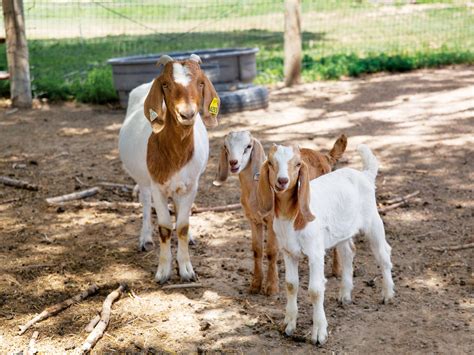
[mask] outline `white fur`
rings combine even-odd
[[[185,66],[179,63],[173,63],[173,78],[175,82],[182,85],[186,87],[189,83],[191,79],[189,69]]]
[[[278,170],[277,179],[280,178],[285,178],[289,180],[289,176],[288,161],[292,159],[294,155],[293,149],[294,148],[281,145],[277,146],[277,151],[275,152],[274,159],[277,161],[278,165]]]
[[[310,271],[309,292],[313,308],[312,342],[325,343],[327,336],[327,323],[323,306],[326,280],[324,276],[324,258],[325,250],[337,246],[342,262],[342,278],[339,298],[341,302],[350,302],[352,286],[352,260],[354,255],[351,238],[362,232],[368,237],[371,248],[382,271],[383,277],[382,295],[385,302],[392,298],[394,294],[391,272],[390,247],[386,241],[383,223],[377,211],[374,182],[378,165],[377,161],[368,147],[363,146],[358,149],[363,160],[364,172],[348,168],[340,169],[310,181],[310,209],[316,218],[303,229],[298,231],[294,229],[292,221],[274,217],[273,225],[281,248],[284,252],[287,288],[286,332],[289,336],[295,330],[297,314],[298,260],[302,253],[308,257]],[[287,151],[277,150],[274,157],[285,158]]]
[[[153,83],[148,83],[135,88],[130,94],[129,103],[125,120],[119,134],[119,147],[120,157],[127,172],[132,176],[139,186],[140,192],[140,199],[143,205],[143,224],[139,242],[140,248],[152,244],[151,205],[153,196],[153,203],[157,213],[159,225],[172,229],[172,222],[168,207],[168,198],[172,198],[179,212],[176,221],[176,227],[188,224],[190,212],[198,187],[198,181],[200,176],[204,171],[207,164],[209,153],[209,145],[207,132],[199,114],[197,114],[194,124],[194,152],[190,161],[164,184],[159,184],[153,181],[149,174],[146,161],[148,139],[152,132],[151,126],[144,114],[143,109],[144,101]],[[188,242],[179,238],[178,243],[178,260],[181,279],[189,280],[195,277],[188,250]],[[163,282],[170,277],[172,259],[170,241],[160,247],[160,256],[159,265],[156,276],[157,281]]]
[[[228,161],[235,160],[238,162],[236,166],[239,170],[234,173],[237,174],[246,168],[251,156],[251,149],[246,148],[251,144],[252,137],[249,131],[233,131],[228,134],[225,138],[224,144],[225,144],[228,154]]]

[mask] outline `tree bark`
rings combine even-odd
[[[25,27],[23,5],[23,0],[2,0],[4,17],[4,22],[6,37],[6,47],[9,73],[10,77],[10,87],[12,103],[14,107],[25,108],[31,108],[32,100],[28,49],[25,31]]]
[[[291,86],[300,82],[302,54],[301,25],[301,4],[300,0],[285,0],[285,22],[284,45],[284,66],[285,86]]]

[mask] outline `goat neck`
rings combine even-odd
[[[194,150],[194,144],[193,125],[187,126],[179,124],[170,111],[166,111],[165,126],[159,133],[152,133],[148,140],[147,157],[147,161],[148,169],[153,180],[161,184],[165,183],[178,171],[187,163],[191,160]]]

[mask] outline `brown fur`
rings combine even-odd
[[[169,239],[171,238],[172,230],[168,228],[163,226],[159,226],[159,233],[161,241],[164,243]]]
[[[178,61],[188,68],[191,76],[191,81],[186,88],[175,82],[173,78],[173,62],[168,62],[164,67],[160,76],[155,79],[144,103],[144,114],[151,124],[153,131],[148,141],[147,154],[147,166],[153,180],[161,184],[165,183],[191,159],[194,151],[193,125],[185,126],[178,121],[175,105],[179,102],[194,103],[196,107],[201,107],[202,103],[203,120],[206,125],[212,127],[217,125],[217,116],[209,113],[209,106],[213,98],[217,98],[220,106],[220,101],[212,84],[201,69],[198,63],[192,60]],[[158,116],[153,121],[150,115],[151,108]],[[166,110],[163,110],[163,100],[166,105]]]

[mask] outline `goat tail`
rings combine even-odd
[[[341,134],[334,144],[331,150],[328,155],[329,155],[329,159],[332,166],[334,166],[337,162],[342,156],[346,149],[347,145],[347,137],[343,134]]]
[[[379,163],[377,159],[374,155],[371,150],[368,146],[364,144],[360,144],[357,148],[358,152],[361,157],[363,166],[363,172],[368,176],[370,180],[374,183],[378,172],[379,167]]]

